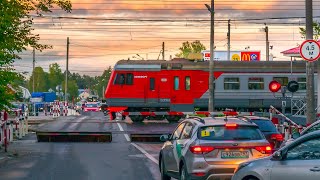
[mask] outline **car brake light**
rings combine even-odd
[[[208,146],[192,146],[191,145],[190,150],[193,154],[206,154],[214,150],[214,147]]]
[[[282,135],[280,134],[272,134],[271,137],[272,140],[283,141],[284,140]]]
[[[199,176],[197,177],[205,176],[205,173],[203,172],[198,172],[194,173],[191,173],[195,176]]]
[[[238,124],[227,124],[229,123],[225,124],[225,127],[230,128],[234,128],[238,127]]]
[[[272,149],[271,146],[259,146],[255,147],[256,150],[264,154],[271,154],[272,153]]]

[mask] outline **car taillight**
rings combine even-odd
[[[190,150],[193,154],[206,154],[214,150],[214,147],[208,146],[192,146],[191,145]]]
[[[256,150],[264,154],[271,154],[272,152],[272,147],[270,146],[259,146],[255,147]]]
[[[225,127],[228,128],[237,128],[238,126],[238,124],[230,123],[225,124]]]
[[[284,139],[282,135],[280,134],[272,134],[271,137],[272,140],[283,141]]]

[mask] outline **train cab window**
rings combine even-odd
[[[178,76],[174,76],[174,90],[179,90],[179,77]]]
[[[120,85],[125,84],[125,74],[117,74],[116,77],[114,84],[119,84]]]
[[[186,76],[185,79],[185,90],[190,90],[191,81],[190,80],[190,76]]]
[[[304,77],[299,77],[298,76],[297,81],[299,85],[299,90],[306,90],[306,78]]]
[[[277,81],[283,86],[287,86],[288,82],[288,77],[273,77],[273,80]]]
[[[227,90],[239,90],[240,88],[240,80],[241,79],[237,78],[231,77],[233,78],[225,78],[224,81],[224,89]]]
[[[155,90],[155,78],[150,78],[150,90]]]
[[[127,85],[132,85],[133,83],[133,74],[131,73],[127,73],[126,82]]]
[[[248,80],[248,89],[251,90],[263,90],[264,88],[264,78],[258,77],[250,77]]]

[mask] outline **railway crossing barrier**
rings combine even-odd
[[[1,127],[0,134],[0,144],[5,147],[5,152],[7,152],[8,140],[7,126],[8,118],[8,113],[5,111],[1,111],[0,114],[0,123]]]
[[[272,120],[278,130],[283,136],[285,140],[291,138],[292,134],[296,132],[301,132],[304,128],[303,126],[299,125],[283,114],[274,107],[272,106],[271,105],[269,110],[270,116],[270,120]],[[284,123],[281,123],[280,118],[284,119]]]

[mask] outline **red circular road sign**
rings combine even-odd
[[[320,57],[320,46],[317,41],[313,40],[307,40],[303,42],[300,47],[300,53],[301,57],[307,61],[312,62],[317,61]]]

